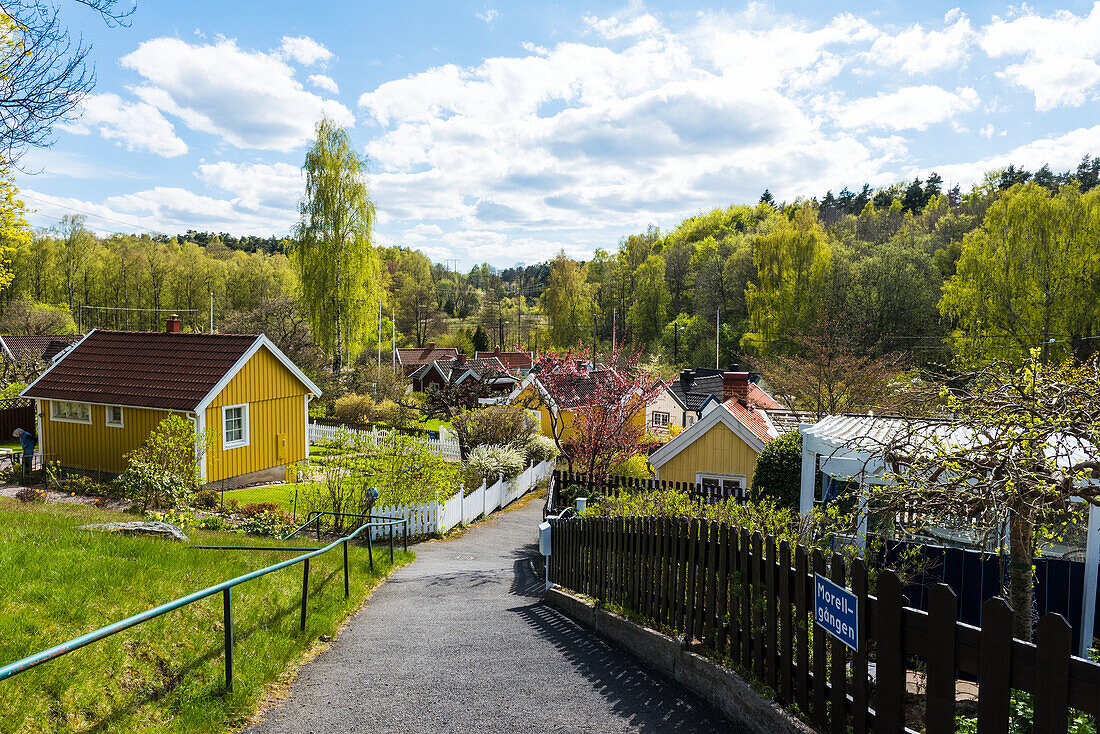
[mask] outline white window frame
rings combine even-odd
[[[124,428],[124,410],[123,406],[107,405],[105,408],[105,425],[109,427],[120,428]],[[119,419],[117,423],[110,421],[111,410],[117,408],[119,412]]]
[[[238,404],[222,406],[222,414],[221,429],[223,445],[223,450],[249,446],[249,405],[246,403],[243,404]],[[226,422],[227,418],[227,412],[237,408],[241,408],[242,424],[242,439],[234,441],[227,440]]]
[[[668,427],[671,419],[670,413],[666,411],[654,411],[652,414],[652,425],[656,427]],[[661,419],[661,418],[663,418],[663,423]]]
[[[91,409],[90,403],[83,403],[79,401],[68,401],[50,400],[50,415],[51,421],[85,424],[92,424]],[[87,408],[88,418],[85,420],[77,419],[59,416],[57,407],[61,404],[83,405]]]
[[[712,472],[700,471],[695,474],[695,481],[696,485],[702,485],[704,479],[713,479],[718,480],[720,484],[726,480],[735,480],[740,482],[740,490],[739,494],[745,494],[748,490],[747,476]]]

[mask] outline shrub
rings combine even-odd
[[[226,525],[225,519],[218,515],[212,515],[203,518],[199,523],[199,527],[205,530],[222,530]]]
[[[538,463],[555,459],[559,455],[559,451],[555,442],[547,436],[537,433],[532,433],[527,438],[524,448],[527,459],[533,462]]]
[[[133,500],[141,504],[143,510],[174,507],[190,494],[193,488],[193,480],[188,481],[174,474],[163,471],[156,466],[132,460],[127,468],[114,482],[115,489],[125,498]]]
[[[643,456],[633,456],[614,466],[611,472],[613,476],[631,479],[646,480],[653,478],[653,474],[648,463],[647,457]]]
[[[18,500],[25,503],[36,503],[45,502],[45,491],[41,489],[29,487],[22,487],[15,495]]]
[[[236,528],[241,532],[257,535],[281,537],[293,529],[293,520],[287,513],[279,511],[262,511],[248,517]],[[271,504],[269,503],[253,503],[257,504]]]
[[[110,493],[109,488],[96,481],[90,477],[83,475],[75,474],[66,478],[63,483],[63,489],[73,494],[85,496],[99,496]]]
[[[193,424],[181,416],[173,414],[159,423],[142,446],[127,455],[128,467],[115,481],[115,486],[123,497],[141,502],[144,509],[174,507],[184,501],[196,487],[199,463],[210,437],[196,434]]]
[[[396,427],[405,427],[413,421],[415,417],[413,410],[389,399],[387,399],[378,403],[375,409],[375,414],[377,419],[390,425]]]
[[[192,505],[200,509],[211,510],[218,508],[221,504],[220,499],[220,495],[216,490],[210,489],[206,489],[195,493],[192,498]]]
[[[505,479],[510,479],[520,474],[526,466],[525,457],[520,451],[510,446],[502,445],[481,445],[470,452],[466,465],[468,479],[474,484],[478,484],[482,481],[489,483],[496,482],[499,475],[503,475]]]
[[[245,517],[252,517],[264,513],[277,513],[282,511],[281,507],[278,503],[270,502],[258,502],[256,503],[249,503],[244,505],[239,508],[238,513]]]
[[[796,429],[767,442],[758,457],[751,484],[750,495],[752,501],[757,502],[764,498],[771,498],[781,506],[795,510],[799,508],[801,482],[802,436]]]
[[[535,427],[534,421],[517,405],[493,405],[483,409],[464,413],[453,419],[454,429],[463,437],[468,450],[485,445],[512,445],[523,448]]]
[[[372,396],[350,393],[336,400],[333,411],[333,416],[337,419],[346,423],[365,425],[374,417],[375,409],[375,403]]]

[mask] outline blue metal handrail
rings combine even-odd
[[[324,547],[234,578],[155,607],[9,664],[0,668],[0,682],[24,671],[139,624],[221,592],[223,598],[226,691],[232,693],[233,641],[232,604],[232,587],[298,563],[304,563],[300,629],[305,630],[308,590],[309,560],[343,544],[344,556],[344,585],[345,597],[350,596],[348,557],[348,544],[366,528],[390,526],[392,539],[392,526],[402,519],[387,518],[362,524],[353,532]]]

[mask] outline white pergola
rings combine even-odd
[[[824,485],[831,479],[858,483],[860,487],[860,513],[856,542],[865,548],[868,519],[866,510],[867,486],[891,484],[881,463],[870,450],[859,448],[861,440],[868,445],[884,441],[903,424],[897,420],[866,416],[832,415],[811,426],[799,426],[803,441],[800,492],[800,513],[806,515],[812,510],[815,500],[817,470],[821,470],[823,498],[825,493]],[[1084,584],[1081,613],[1080,648],[1077,654],[1085,656],[1093,638],[1098,578],[1100,574],[1100,508],[1090,504],[1087,524]],[[1082,460],[1087,450],[1082,445],[1063,458],[1067,464]],[[1095,485],[1097,480],[1090,480],[1080,485]]]

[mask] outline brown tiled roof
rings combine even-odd
[[[491,352],[487,351],[479,351],[475,353],[475,358],[480,359],[489,359],[498,358],[505,368],[509,370],[530,370],[533,365],[533,356],[531,352],[521,351],[504,351],[495,350]]]
[[[397,349],[398,360],[401,364],[406,366],[413,365],[428,364],[438,360],[457,357],[458,352],[458,348],[432,348],[427,347],[423,348]]]
[[[12,356],[18,358],[27,354],[33,355],[33,358],[38,359],[50,360],[66,347],[74,343],[79,339],[80,335],[3,335],[2,338]]]
[[[755,383],[750,382],[748,400],[758,406],[767,410],[781,409],[782,407],[776,400],[762,389]]]
[[[256,335],[105,331],[95,330],[68,353],[24,393],[27,397],[176,410],[193,410],[228,372],[257,339]]]
[[[560,394],[552,396],[560,409],[571,409],[591,406],[596,399],[596,393],[613,381],[623,381],[615,370],[604,369],[590,372],[582,376],[571,376],[558,380],[558,386]]]

